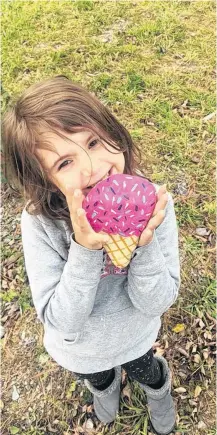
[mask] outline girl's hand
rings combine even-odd
[[[159,190],[157,195],[158,199],[152,217],[148,223],[147,227],[145,228],[140,237],[138,245],[139,247],[142,246],[149,244],[152,240],[154,234],[154,230],[163,222],[165,215],[165,210],[168,200],[168,195],[166,189],[166,185],[163,185]]]
[[[70,214],[72,225],[74,231],[75,237],[75,241],[79,244],[89,249],[98,249],[96,250],[102,249],[103,245],[104,244],[109,241],[109,236],[102,232],[97,233],[93,230],[86,217],[85,211],[82,207],[82,203],[84,198],[84,196],[81,191],[82,190],[76,189],[72,194],[70,187],[65,189],[66,191],[64,192],[68,206]]]

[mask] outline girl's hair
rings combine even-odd
[[[2,132],[3,136],[3,149],[5,166],[4,170],[6,178],[13,190],[21,190],[28,202],[26,208],[29,213],[34,215],[41,214],[52,219],[63,219],[70,223],[70,218],[65,196],[54,188],[45,171],[36,153],[37,149],[42,148],[51,149],[52,144],[42,140],[41,131],[52,131],[64,138],[64,132],[71,133],[87,129],[97,134],[100,138],[116,150],[124,153],[125,163],[124,173],[135,175],[135,170],[139,169],[143,173],[142,167],[140,167],[141,153],[124,126],[114,116],[96,97],[81,86],[73,83],[65,76],[58,76],[32,86],[26,90],[11,109],[4,115]]]

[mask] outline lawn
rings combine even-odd
[[[161,330],[155,346],[157,352],[167,358],[173,375],[173,395],[177,405],[177,435],[215,435],[215,429],[215,218],[215,1],[78,1],[62,0],[10,1],[2,0],[2,110],[29,85],[45,78],[63,74],[86,87],[103,101],[126,127],[142,151],[144,167],[148,178],[159,184],[166,183],[174,198],[179,230],[182,282],[180,295],[176,303],[164,316]],[[24,268],[20,229],[20,217],[23,205],[21,197],[10,192],[7,184],[2,182],[2,323],[6,332],[1,340],[2,356],[2,434],[35,435],[87,435],[145,435],[151,433],[147,425],[147,412],[144,395],[136,383],[131,384],[124,372],[120,414],[114,424],[103,426],[95,417],[89,392],[82,383],[74,380],[72,374],[55,363],[43,348],[43,329],[36,316]]]

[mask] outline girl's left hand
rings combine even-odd
[[[149,221],[147,226],[142,233],[139,240],[138,247],[143,246],[149,244],[152,240],[154,234],[154,230],[163,222],[165,215],[165,210],[168,200],[168,196],[166,188],[166,185],[163,185],[159,190],[157,194],[158,199],[154,210],[152,218]]]

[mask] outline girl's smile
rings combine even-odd
[[[92,133],[88,130],[84,130],[76,133],[64,133],[65,139],[52,132],[47,133],[43,133],[44,139],[52,144],[52,150],[39,148],[37,153],[48,174],[48,176],[55,186],[59,188],[64,195],[66,186],[70,186],[73,190],[80,189],[85,196],[93,186],[103,179],[113,174],[123,173],[125,164],[124,154],[114,149],[105,142],[98,138],[96,134]]]

